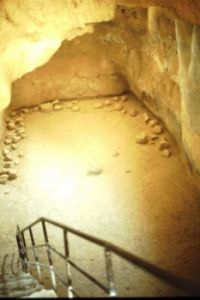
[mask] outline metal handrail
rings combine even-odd
[[[107,241],[95,237],[70,227],[55,221],[51,220],[47,218],[42,217],[37,220],[26,227],[19,231],[22,237],[24,249],[25,257],[27,258],[26,254],[26,249],[24,233],[28,230],[32,234],[32,227],[41,222],[43,227],[43,231],[46,245],[49,245],[47,248],[47,254],[49,259],[49,263],[53,269],[53,264],[51,256],[51,250],[55,249],[49,244],[47,231],[45,222],[62,229],[64,234],[65,248],[65,254],[64,258],[68,264],[68,284],[72,291],[73,291],[72,287],[71,276],[69,268],[69,265],[73,266],[73,263],[76,267],[78,266],[69,259],[69,247],[67,237],[66,237],[68,232],[104,248],[105,252],[108,282],[109,284],[109,296],[116,296],[116,292],[114,284],[113,274],[112,269],[112,263],[110,253],[114,253],[116,255],[132,264],[137,266],[147,272],[168,284],[189,294],[195,296],[200,296],[200,286],[188,280],[180,278],[141,258]],[[32,243],[34,250],[36,246],[32,237]]]

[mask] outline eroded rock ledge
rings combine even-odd
[[[49,0],[34,1],[30,0],[23,1],[3,0],[1,4],[0,20],[1,24],[0,69],[1,97],[0,101],[1,109],[5,108],[9,105],[11,97],[11,85],[14,81],[12,93],[12,107],[31,105],[58,98],[79,98],[88,96],[111,95],[120,94],[126,91],[132,91],[155,114],[162,119],[184,149],[192,170],[200,175],[200,154],[198,150],[200,143],[200,106],[199,102],[200,72],[200,32],[199,1],[183,0],[172,1],[158,0],[115,0],[96,0],[80,1],[61,0],[57,1]]]

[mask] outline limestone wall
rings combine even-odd
[[[127,88],[126,81],[116,72],[114,64],[110,61],[110,55],[107,50],[102,44],[99,38],[99,36],[94,33],[79,37],[69,42],[67,41],[63,42],[62,46],[50,60],[48,63],[25,75],[13,83],[12,94],[12,107],[29,106],[50,100],[57,99],[92,97],[104,95],[113,95],[123,93]]]
[[[0,5],[1,36],[0,51],[0,82],[1,86],[0,103],[2,109],[9,105],[11,97],[11,86],[13,82],[12,97],[12,106],[30,105],[57,98],[77,98],[81,97],[119,94],[126,90],[133,92],[156,115],[161,118],[184,150],[192,170],[200,175],[200,157],[199,153],[200,123],[199,87],[200,69],[200,20],[199,13],[200,3],[196,0],[171,1],[159,0],[104,0],[100,1],[94,0],[83,1],[79,0],[40,0],[36,2],[31,0],[1,0]]]
[[[0,101],[0,111],[9,105],[11,96],[11,83],[25,74],[46,63],[59,48],[63,40],[70,40],[79,35],[93,31],[93,23],[107,21],[113,18],[115,9],[114,1],[104,0],[89,0],[85,1],[79,0],[39,0],[35,1],[29,0],[1,0],[0,3],[0,58],[0,84],[1,88]]]

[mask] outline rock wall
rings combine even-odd
[[[55,55],[51,58],[49,62],[43,66],[38,68],[34,71],[27,74],[13,83],[12,94],[12,107],[29,106],[54,99],[78,98],[87,97],[93,97],[97,96],[121,94],[128,88],[126,82],[116,71],[113,64],[110,59],[110,55],[99,39],[99,36],[95,34],[87,34],[77,38],[69,42],[65,41]]]
[[[0,111],[9,105],[11,96],[11,83],[22,76],[47,62],[60,46],[63,40],[70,40],[77,36],[93,30],[93,23],[107,21],[113,18],[115,9],[114,1],[105,0],[89,0],[85,1],[79,0],[39,0],[35,1],[29,0],[0,0],[0,22],[1,26],[0,45],[0,83],[1,87],[0,102]]]

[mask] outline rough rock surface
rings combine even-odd
[[[158,117],[163,120],[167,127],[173,134],[185,152],[192,171],[200,176],[200,155],[197,146],[200,142],[200,108],[199,104],[200,82],[200,25],[199,10],[200,4],[198,0],[178,0],[174,1],[156,0],[118,0],[114,1],[108,0],[69,1],[53,0],[38,1],[36,6],[32,0],[2,0],[0,4],[1,39],[0,56],[1,109],[7,108],[11,98],[11,85],[14,81],[13,90],[12,105],[31,105],[59,97],[75,97],[120,94],[125,91],[132,92]],[[61,49],[55,54],[64,40]],[[103,22],[95,26],[90,24]],[[31,18],[27,12],[32,11]],[[48,15],[45,13],[48,6]],[[26,73],[25,77],[18,79]]]

